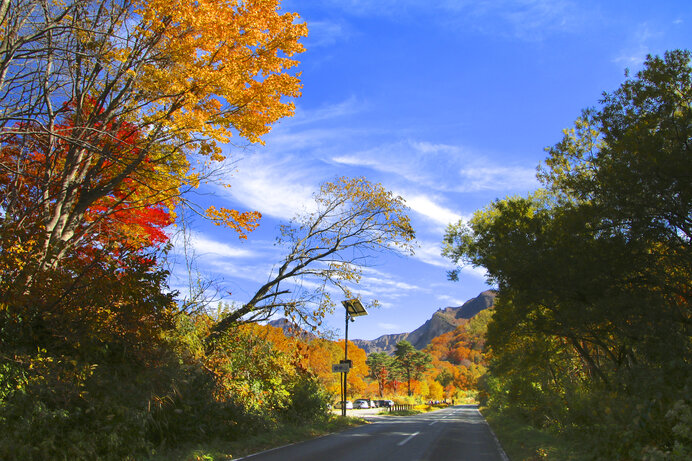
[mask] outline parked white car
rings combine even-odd
[[[348,409],[353,409],[354,407],[353,402],[351,401],[346,401],[345,404],[345,408]],[[340,409],[342,408],[342,401],[341,403],[340,401],[336,403],[335,408]]]
[[[358,399],[353,403],[353,408],[360,409],[366,409],[370,408],[369,401],[364,399]]]

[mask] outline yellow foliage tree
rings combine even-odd
[[[329,394],[333,396],[338,396],[340,392],[340,387],[339,374],[333,373],[331,367],[333,363],[338,363],[343,357],[343,350],[337,343],[323,339],[317,338],[308,343],[308,350],[306,360],[306,364],[316,375],[320,382]]]
[[[61,259],[99,226],[100,218],[113,211],[107,207],[87,220],[90,208],[130,180],[144,184],[135,206],[161,204],[170,210],[184,203],[183,191],[198,186],[224,157],[218,143],[227,142],[234,132],[250,142],[259,142],[276,120],[294,113],[291,98],[301,95],[299,75],[289,71],[298,63],[291,57],[304,50],[298,39],[308,34],[305,24],[298,22],[297,15],[280,11],[279,0],[10,0],[1,2],[0,49],[0,149],[19,146],[19,155],[2,155],[1,169],[10,182],[37,181],[37,201],[28,209],[3,202],[4,218],[2,225],[15,225],[11,232],[3,232],[3,240],[32,226],[36,231],[30,238],[33,263],[16,283],[30,285],[35,272],[57,267]],[[237,230],[241,237],[256,226],[259,213],[209,208],[206,217]],[[45,159],[40,177],[26,177],[28,158],[21,155],[30,144],[40,144]],[[113,146],[125,146],[130,155],[115,155]]]
[[[433,379],[427,379],[428,387],[428,391],[427,398],[436,401],[443,400],[444,396],[444,389],[442,385],[438,382]]]
[[[416,380],[412,382],[412,390],[414,395],[417,395],[422,398],[429,398],[430,389],[428,380],[419,380],[421,381]]]
[[[348,374],[348,395],[355,398],[363,394],[367,387],[367,383],[365,382],[365,378],[369,373],[369,368],[366,363],[366,354],[364,350],[359,348],[353,343],[349,341],[348,352],[348,357],[352,362],[352,367]],[[340,345],[343,351],[343,341]]]

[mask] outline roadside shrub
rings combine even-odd
[[[117,372],[111,367],[82,363],[68,357],[54,357],[38,354],[34,356],[14,357],[14,373],[4,373],[1,378],[3,389],[14,388],[4,393],[0,406],[0,459],[131,459],[148,454],[153,446],[145,437],[150,417],[147,411],[148,386],[141,386],[143,376],[136,370],[118,367]]]
[[[323,420],[329,416],[328,407],[331,397],[326,391],[316,378],[306,373],[302,373],[289,389],[290,401],[288,406],[284,411],[284,417],[291,421],[301,422],[306,421]]]
[[[171,377],[170,382],[166,392],[156,395],[152,402],[147,438],[156,446],[162,448],[170,448],[189,442],[196,442],[218,438],[232,440],[242,435],[255,432],[268,426],[266,419],[251,412],[232,399],[220,400],[214,397],[215,383],[209,372],[193,365],[186,365],[183,372]]]
[[[649,446],[644,449],[644,455],[643,459],[646,461],[680,461],[692,459],[692,405],[689,400],[678,400],[666,414],[666,419],[672,427],[673,439],[669,447],[662,448]]]
[[[66,346],[53,335],[45,348],[29,349],[30,339],[0,343],[0,459],[42,460],[47,459],[84,460],[120,460],[143,459],[187,445],[219,440],[230,441],[280,428],[283,423],[301,425],[307,421],[327,421],[329,396],[313,373],[301,366],[300,356],[293,352],[293,343],[275,343],[285,338],[282,334],[256,326],[247,326],[232,330],[211,348],[205,341],[212,320],[203,316],[178,315],[172,328],[163,330],[146,344],[134,349],[119,341],[94,343],[87,353]],[[0,323],[0,328],[13,325]]]

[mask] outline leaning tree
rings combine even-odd
[[[266,320],[279,311],[290,318],[311,325],[319,322],[334,306],[329,293],[335,289],[347,297],[352,297],[352,286],[359,281],[364,268],[383,251],[412,253],[415,234],[409,219],[404,199],[385,189],[382,185],[372,183],[363,178],[342,178],[324,183],[315,195],[312,210],[298,216],[281,228],[276,244],[286,249],[285,256],[269,275],[268,279],[246,303],[228,313],[214,328],[215,333],[222,332],[234,324]]]

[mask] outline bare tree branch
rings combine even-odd
[[[320,320],[333,306],[327,292],[328,288],[335,287],[349,296],[348,285],[356,284],[359,280],[362,268],[381,251],[412,252],[415,235],[407,215],[408,209],[401,197],[395,196],[380,185],[371,183],[363,178],[341,178],[333,182],[325,182],[314,196],[315,211],[297,217],[288,224],[281,227],[281,234],[277,239],[277,244],[285,246],[288,250],[279,267],[257,291],[249,301],[223,318],[213,329],[212,335],[217,335],[235,324],[251,320],[268,318],[267,314],[281,308],[288,317],[298,317],[308,322]],[[293,289],[284,288],[286,283],[298,286],[309,281],[316,283],[318,288],[297,294]],[[308,307],[309,301],[316,298],[320,299],[311,311]]]

